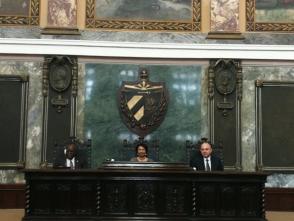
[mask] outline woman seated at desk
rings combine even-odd
[[[147,157],[148,155],[148,149],[147,145],[143,144],[138,144],[135,149],[137,157],[134,157],[130,159],[130,161],[135,162],[153,162],[153,160],[152,159]]]

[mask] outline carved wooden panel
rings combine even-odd
[[[27,196],[29,200],[29,204],[27,205],[26,212],[32,215],[47,215],[51,213],[51,203],[49,199],[52,197],[53,182],[39,182],[41,181],[33,183],[30,186],[30,192]],[[42,198],[38,197],[42,195]],[[44,200],[44,199],[48,199],[49,200]]]
[[[237,196],[236,198],[237,192],[236,187],[235,187],[230,184],[226,185],[221,185],[220,190],[220,215],[226,217],[232,217],[236,216],[237,211],[235,207],[235,206],[238,202],[237,201]]]
[[[265,221],[264,198],[264,184],[266,180],[266,173],[239,173],[235,172],[225,173],[216,172],[206,173],[195,172],[185,169],[155,168],[135,169],[124,166],[119,169],[103,168],[96,170],[83,170],[79,171],[65,170],[26,170],[26,200],[27,206],[24,220],[30,221],[53,220],[135,220],[169,220],[173,221],[186,220],[199,220],[214,221],[218,220],[229,221],[235,220],[258,221]]]
[[[71,212],[71,207],[69,203],[66,203],[64,206],[64,202],[71,202],[72,200],[72,194],[73,186],[71,182],[63,182],[61,183],[56,183],[55,188],[55,193],[54,191],[56,201],[54,206],[54,210],[53,213],[57,215],[70,215],[72,211]]]
[[[78,215],[85,215],[83,216],[90,215],[96,215],[96,208],[95,204],[97,199],[95,194],[92,193],[95,192],[96,192],[96,187],[95,182],[84,181],[83,183],[79,183],[74,185],[74,190],[76,193],[74,196],[74,201],[76,202],[77,208],[78,209],[75,209],[74,213]]]
[[[189,196],[189,192],[188,190],[192,187],[186,183],[165,183],[163,187],[163,191],[165,192],[165,204],[164,202],[165,208],[165,214],[170,215],[189,214],[190,211],[186,209],[190,207],[186,205],[190,202],[191,202],[191,196]]]
[[[251,217],[255,217],[259,216],[258,211],[260,211],[261,202],[257,201],[256,198],[260,193],[260,192],[256,186],[252,186],[248,185],[249,186],[241,186],[240,191],[240,196],[239,200],[240,206],[240,215],[242,216]]]
[[[156,214],[156,197],[158,185],[154,182],[148,181],[139,181],[141,182],[136,182],[135,187],[135,193],[136,197],[135,198],[135,214]]]
[[[216,185],[212,185],[208,183],[204,184],[199,185],[198,190],[199,195],[198,196],[198,203],[197,201],[198,206],[197,207],[199,211],[199,215],[202,216],[216,216],[217,201],[215,200],[217,197],[217,189]]]
[[[127,183],[123,182],[109,182],[105,181],[102,185],[102,190],[104,194],[102,196],[101,206],[102,208],[102,214],[118,214],[120,215],[127,214],[128,208],[127,196],[128,194],[128,187]]]
[[[209,107],[210,111],[209,115],[210,127],[210,140],[217,146],[223,147],[223,159],[225,168],[234,169],[241,169],[241,129],[240,125],[241,113],[242,87],[242,69],[240,61],[231,59],[221,59],[217,60],[210,60],[210,64],[208,72],[208,85]]]
[[[78,66],[76,57],[60,56],[50,56],[45,58],[43,66],[43,91],[44,101],[43,106],[44,110],[43,121],[43,130],[42,153],[42,164],[45,166],[52,163],[55,144],[66,140],[70,137],[74,137],[76,132],[76,104],[78,72],[77,70]]]

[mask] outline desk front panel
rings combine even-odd
[[[150,219],[161,220],[220,220],[252,220],[259,221],[264,220],[264,183],[267,175],[251,173],[202,173],[190,171],[166,171],[106,170],[80,171],[26,170],[26,213],[23,220],[128,220],[146,220]]]

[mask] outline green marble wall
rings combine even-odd
[[[93,143],[92,161],[93,167],[97,166],[107,158],[113,158],[120,161],[123,150],[122,139],[127,139],[132,142],[137,136],[128,131],[127,127],[122,123],[119,113],[117,103],[117,93],[122,81],[136,81],[138,72],[139,65],[123,64],[86,64],[85,68],[84,99],[84,105],[85,107],[83,115],[83,126],[84,136],[92,139]],[[160,151],[159,155],[160,161],[173,162],[178,162],[185,161],[185,141],[190,140],[195,141],[200,137],[202,132],[201,99],[201,85],[204,72],[202,67],[195,65],[191,66],[169,65],[147,65],[146,68],[150,71],[150,81],[161,81],[165,82],[168,89],[170,98],[168,110],[164,121],[160,127],[145,139],[160,139]]]

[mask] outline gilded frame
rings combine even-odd
[[[40,1],[42,0],[30,0],[30,3],[29,16],[9,15],[1,16],[0,14],[0,26],[38,26],[40,22],[40,17],[39,19],[40,11]]]
[[[257,31],[258,32],[270,32],[268,31],[275,32],[294,32],[294,23],[290,23],[278,22],[274,23],[270,22],[256,22],[255,19],[255,14],[256,4],[255,6],[256,0],[246,0],[246,31],[253,32]]]
[[[264,153],[263,140],[265,139],[263,136],[263,118],[262,101],[263,103],[262,94],[262,88],[267,87],[275,88],[280,87],[294,87],[294,81],[270,81],[257,80],[255,81],[256,109],[256,117],[255,115],[256,123],[256,170],[259,171],[281,172],[293,172],[294,170],[294,166],[275,166],[265,165],[264,162],[263,151]]]
[[[201,31],[201,0],[192,0],[192,16],[190,22],[172,21],[167,21],[145,20],[134,20],[100,19],[95,19],[95,0],[86,0],[86,28],[92,29],[115,30],[119,30],[154,31],[177,31],[184,32]]]

